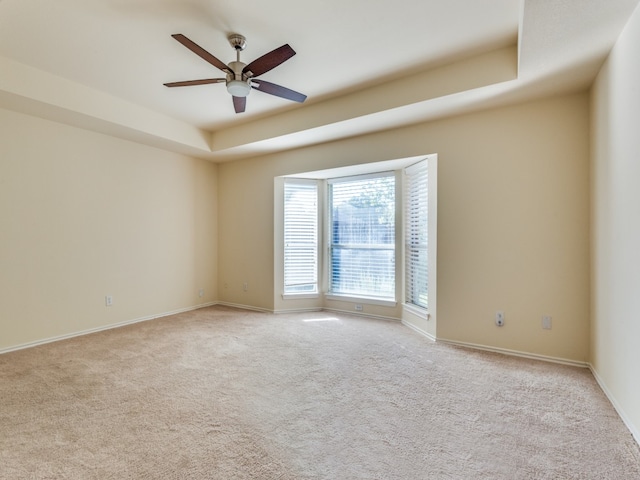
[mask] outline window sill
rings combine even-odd
[[[397,306],[397,302],[393,300],[386,300],[369,297],[361,297],[345,295],[331,294],[325,294],[325,299],[330,300],[339,301],[343,301],[361,304],[375,305],[380,306],[393,307]]]
[[[319,293],[289,293],[287,294],[282,294],[281,296],[283,300],[287,300],[308,299],[316,299],[320,297]]]

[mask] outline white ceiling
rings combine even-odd
[[[0,0],[0,106],[219,161],[380,130],[479,108],[587,88],[639,0],[404,0],[374,2],[362,0],[283,0],[234,2],[217,0]],[[223,84],[168,89],[164,82],[224,76],[220,72],[170,37],[181,32],[226,63],[236,58],[226,39],[230,32],[247,36],[247,47],[241,58],[246,63],[287,42],[298,54],[260,78],[307,94],[307,101],[302,105],[256,91],[248,96],[246,113],[236,114]]]

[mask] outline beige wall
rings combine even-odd
[[[438,337],[471,343],[585,362],[588,357],[589,297],[588,183],[588,102],[585,94],[557,98],[450,120],[441,124],[434,134],[442,145],[439,150],[438,311]],[[505,311],[505,327],[494,327],[495,310]],[[544,314],[553,316],[553,329],[542,330],[541,321]]]
[[[212,163],[175,154],[6,110],[0,110],[0,350],[186,308],[216,300],[217,292],[217,166]],[[105,307],[105,294],[114,296],[114,306]],[[204,297],[197,296],[200,288],[204,289]]]
[[[584,362],[588,361],[589,333],[589,145],[588,94],[577,94],[459,117],[267,156],[219,165],[220,240],[219,277],[220,301],[272,310],[280,288],[274,284],[274,180],[276,176],[433,153],[438,153],[438,285],[437,334],[440,338]],[[500,309],[506,312],[506,325],[500,329],[494,325],[493,313]],[[553,315],[553,330],[541,330],[542,314]],[[369,313],[384,315],[389,312],[378,306]],[[250,286],[246,293],[241,289],[244,281]],[[354,310],[349,304],[337,307]]]
[[[640,443],[640,384],[638,373],[640,360],[640,89],[640,10],[636,9],[601,71],[592,90],[592,149],[593,153],[592,176],[592,197],[593,271],[591,359],[593,368],[602,385]]]

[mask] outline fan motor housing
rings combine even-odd
[[[237,80],[245,80],[243,72],[243,70],[246,65],[245,63],[238,61],[231,61],[233,62],[229,62],[228,66],[233,72],[233,77]]]

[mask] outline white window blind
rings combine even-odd
[[[334,179],[329,182],[330,232],[329,246],[330,268],[329,277],[331,294],[370,297],[395,300],[395,177],[391,172],[386,174]]]
[[[428,175],[427,162],[426,160],[405,168],[405,265],[405,303],[414,305],[424,308],[428,308]]]
[[[318,187],[316,182],[300,180],[286,180],[284,187],[284,294],[307,293],[316,293],[318,282]]]

